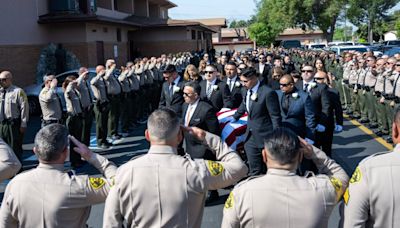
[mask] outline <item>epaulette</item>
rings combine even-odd
[[[266,174],[260,174],[262,175],[251,176],[241,181],[234,186],[234,189],[241,186],[242,185],[250,181],[251,180],[261,177],[262,177]]]
[[[129,161],[131,161],[143,156],[147,154],[140,154],[138,155],[137,155],[131,158]]]
[[[73,170],[69,170],[67,173],[70,178],[71,178],[76,175],[75,171]]]
[[[382,152],[378,152],[367,157],[362,160],[361,160],[359,164],[363,163],[374,157],[375,157],[386,154],[390,152],[393,152],[391,151],[384,151]]]

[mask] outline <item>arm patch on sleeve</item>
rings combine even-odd
[[[105,182],[103,178],[96,178],[90,177],[89,180],[90,185],[96,190],[102,187],[103,185],[104,187]]]
[[[357,165],[357,167],[354,172],[349,182],[352,183],[356,183],[360,181],[361,181],[362,177],[362,174],[359,167]]]
[[[229,209],[233,207],[234,205],[234,199],[233,192],[231,191],[225,203],[224,207],[225,209]]]
[[[330,180],[334,188],[336,193],[336,198],[338,202],[342,196],[343,192],[343,185],[341,180],[337,178],[333,177],[331,178],[330,179]]]
[[[207,167],[212,176],[216,176],[220,175],[223,171],[224,169],[223,165],[217,162],[208,160],[205,162],[207,163]]]

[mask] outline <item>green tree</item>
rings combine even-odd
[[[347,15],[352,23],[359,27],[364,24],[366,24],[368,29],[367,28],[368,34],[368,42],[372,43],[373,39],[373,27],[379,27],[379,23],[385,19],[388,10],[395,6],[400,0],[349,0],[349,4],[348,15]],[[377,33],[382,33],[382,29],[378,29]]]
[[[346,41],[352,38],[352,36],[353,28],[351,26],[347,26],[345,27],[338,27],[336,28],[333,36],[333,40],[344,41]]]
[[[328,42],[332,40],[336,24],[344,5],[349,0],[326,0],[322,1],[316,0],[261,0],[258,4],[257,23],[264,23],[273,30],[271,34],[276,33],[275,36],[276,36],[285,29],[291,27],[299,27],[313,29],[319,28],[323,33]]]
[[[262,46],[266,46],[274,42],[277,32],[273,30],[271,26],[266,23],[262,22],[257,22],[255,23],[254,23],[250,26],[248,31],[249,31],[250,38],[255,41],[256,41],[257,45]]]

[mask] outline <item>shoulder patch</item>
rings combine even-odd
[[[343,185],[341,180],[337,178],[333,177],[332,178],[331,176],[330,181],[332,184],[335,190],[336,194],[337,197],[336,198],[338,202],[342,196],[343,192],[342,187],[343,189]]]
[[[347,188],[343,196],[344,203],[347,205],[350,198],[349,189],[350,188]]]
[[[234,205],[234,200],[233,191],[231,191],[225,203],[224,207],[225,209],[229,209],[233,207]]]
[[[356,183],[360,181],[361,181],[362,177],[362,174],[358,165],[354,172],[349,182],[352,183]]]
[[[89,180],[90,185],[96,190],[102,187],[103,185],[104,187],[105,182],[103,178],[98,178],[90,177]]]
[[[207,167],[212,176],[217,176],[221,174],[223,172],[224,168],[222,164],[218,162],[207,160],[206,163],[207,163]]]

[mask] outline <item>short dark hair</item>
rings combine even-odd
[[[237,67],[236,63],[232,61],[229,62],[225,64],[227,65],[225,66],[229,65]]]
[[[264,140],[264,147],[268,152],[271,157],[281,165],[292,164],[299,153],[300,145],[300,141],[298,137],[294,132],[287,128],[277,128],[267,134]]]
[[[176,68],[175,65],[171,64],[167,65],[163,70],[163,73],[171,73],[176,72]]]
[[[198,82],[194,81],[188,81],[190,82],[186,82],[185,85],[186,86],[193,88],[194,92],[195,92],[199,95],[200,95],[201,89],[201,88]]]
[[[243,69],[241,73],[241,76],[244,76],[245,78],[249,78],[253,76],[257,76],[256,77],[258,76],[256,71],[255,68],[251,67],[250,67]]]

